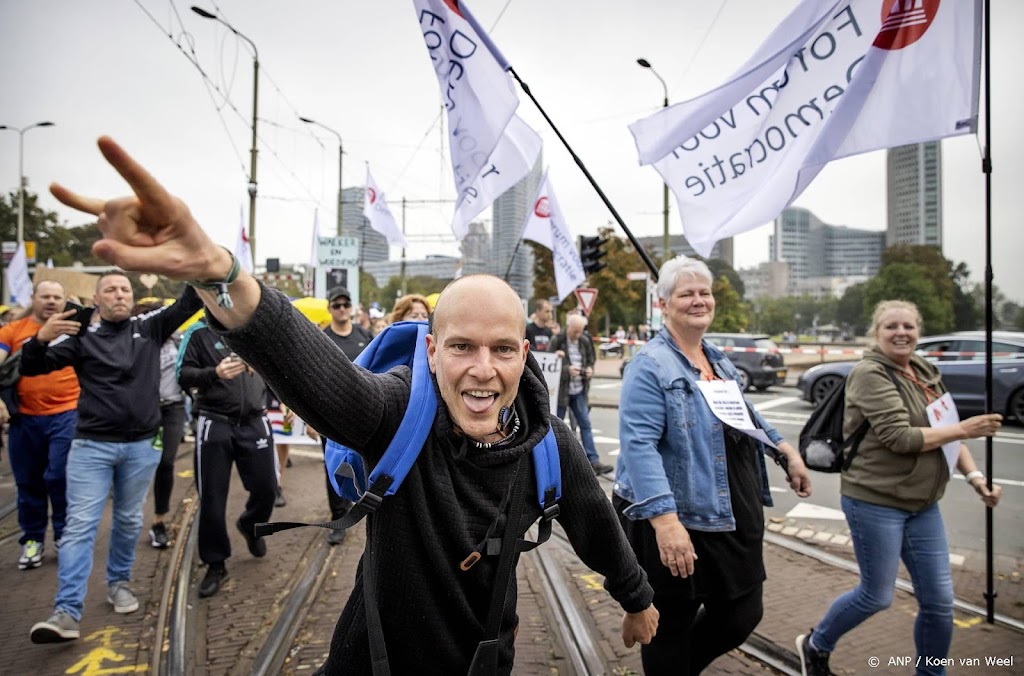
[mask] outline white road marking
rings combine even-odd
[[[786,514],[786,518],[803,519],[845,520],[845,514],[840,510],[804,502],[800,502]]]
[[[755,404],[754,407],[758,412],[786,405],[794,401],[798,401],[798,397],[780,397]]]

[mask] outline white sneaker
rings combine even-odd
[[[32,540],[27,540],[22,547],[22,554],[18,562],[18,566],[20,570],[25,570],[40,567],[44,549],[43,543]]]

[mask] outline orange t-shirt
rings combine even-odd
[[[22,376],[18,381],[17,390],[19,412],[28,415],[53,415],[77,408],[80,387],[73,367],[69,366],[48,374],[36,376]],[[10,355],[21,348],[25,342],[36,335],[41,326],[31,315],[0,327],[0,347]]]

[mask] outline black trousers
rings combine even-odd
[[[657,634],[650,645],[640,646],[645,676],[688,676],[699,674],[717,658],[742,644],[757,626],[763,616],[762,593],[764,588],[760,584],[753,590],[740,598],[696,600],[655,595],[654,604],[660,614]]]
[[[154,479],[153,490],[156,515],[161,516],[169,513],[170,498],[173,487],[174,471],[174,464],[183,433],[185,422],[185,411],[184,402],[175,402],[161,406],[162,444],[163,448],[160,463],[157,468]]]
[[[336,493],[330,481],[325,462],[324,467],[326,489],[331,516],[331,520],[336,520],[341,518],[352,508],[353,504],[350,500],[343,498]],[[321,435],[320,440],[323,452],[326,453],[326,448],[327,438]]]
[[[200,413],[198,417],[195,451],[195,468],[200,498],[198,545],[200,559],[207,564],[220,563],[230,557],[231,551],[226,522],[226,505],[229,489],[232,463],[236,464],[240,478],[249,495],[245,508],[239,518],[244,529],[251,533],[256,523],[269,521],[273,510],[277,484],[276,457],[270,424],[265,416],[239,424],[214,420]]]

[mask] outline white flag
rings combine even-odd
[[[531,240],[544,246],[552,251],[557,291],[560,300],[573,293],[574,289],[586,280],[586,276],[579,253],[576,248],[568,226],[563,216],[549,177],[545,174],[533,206],[527,217],[522,234],[522,238]]]
[[[452,228],[459,241],[467,235],[469,222],[492,203],[496,197],[527,175],[534,165],[540,151],[540,140],[536,133],[514,115],[519,102],[507,72],[508,62],[473,17],[465,3],[452,0],[414,0],[420,26],[434,70],[439,80],[443,102],[448,113],[450,150],[457,198]]]
[[[6,270],[7,276],[7,283],[12,301],[19,306],[26,308],[31,306],[33,287],[28,271],[27,257],[24,243],[20,243]]]
[[[894,0],[883,5],[876,0],[807,0],[799,4],[744,66],[725,84],[697,98],[677,105],[630,125],[642,164],[653,164],[677,197],[685,236],[697,252],[707,257],[716,241],[767,224],[795,200],[828,161],[865,152],[975,132],[977,123],[980,28],[980,0]]]
[[[389,244],[406,248],[408,244],[399,226],[396,222],[386,202],[384,193],[380,191],[372,177],[368,166],[367,173],[366,186],[364,192],[364,201],[363,214],[368,220],[373,229],[385,236]]]
[[[234,254],[236,258],[240,263],[241,269],[251,274],[253,271],[253,260],[251,247],[246,227],[242,208],[240,206],[240,225],[235,245]]]
[[[320,229],[318,215],[318,210],[314,210],[314,221],[309,260],[309,267],[315,269],[319,263],[319,251]]]

